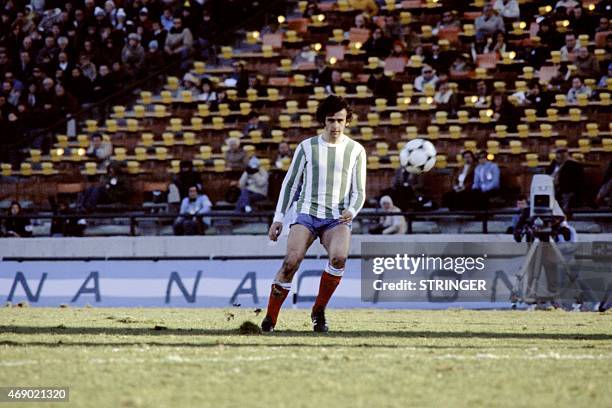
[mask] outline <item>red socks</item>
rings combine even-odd
[[[321,277],[318,295],[313,306],[313,311],[319,311],[324,310],[337,287],[341,280],[342,276],[336,276],[324,271]]]
[[[268,304],[267,308],[267,312],[266,316],[271,318],[273,325],[276,325],[277,320],[281,307],[289,292],[290,289],[284,288],[280,285],[276,283],[272,285]]]

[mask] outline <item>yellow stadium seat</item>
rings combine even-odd
[[[409,139],[416,139],[418,136],[418,131],[417,127],[413,126],[407,126],[406,129],[406,138]]]
[[[97,132],[98,128],[98,125],[96,120],[86,120],[85,122],[86,126],[86,130],[88,133],[92,133]]]
[[[167,82],[166,86],[168,90],[174,91],[178,90],[180,83],[180,81],[178,77],[172,76],[168,76],[167,78]]]
[[[591,145],[590,144],[590,139],[581,138],[583,139],[578,139],[578,143],[579,151],[583,153],[586,153],[590,152]]]
[[[384,142],[377,142],[376,145],[376,151],[379,157],[380,156],[385,156],[387,155],[389,150],[389,146],[388,143]]]
[[[244,145],[243,148],[247,155],[247,157],[250,157],[254,155],[255,151],[255,147],[252,145]]]
[[[226,170],[226,161],[223,159],[214,159],[213,164],[213,168],[215,172],[225,172]]]
[[[558,120],[558,110],[553,108],[550,108],[546,110],[547,116],[547,120],[551,122],[557,122]]]
[[[224,129],[224,121],[223,117],[213,117],[212,119],[212,123],[213,129],[217,130],[221,130]]]
[[[599,130],[598,123],[587,123],[586,125],[587,135],[592,138],[600,136],[599,135]]]
[[[404,111],[408,110],[411,101],[411,97],[405,97],[401,96],[396,98],[396,105],[398,110],[400,111]]]
[[[294,114],[298,112],[298,102],[294,100],[290,100],[286,101],[286,110],[288,114]]]
[[[193,65],[194,67],[194,73],[198,75],[201,75],[205,73],[205,69],[206,65],[205,62],[199,61],[194,61]]]
[[[554,50],[550,52],[551,60],[552,60],[553,64],[557,65],[561,63],[561,55],[560,51]]]
[[[170,132],[164,132],[162,135],[163,142],[164,146],[169,146],[167,147],[174,146],[175,142],[175,138],[174,133]]]
[[[294,43],[300,41],[301,41],[296,31],[294,30],[288,30],[285,32],[286,40],[286,41],[290,43]]]
[[[154,141],[154,137],[153,133],[147,132],[141,134],[141,144],[146,147],[149,147],[153,145]]]
[[[115,155],[114,159],[120,161],[125,161],[127,158],[127,152],[126,148],[122,147],[115,147],[114,150],[114,155]]]
[[[449,134],[452,139],[457,139],[461,138],[462,127],[454,125],[449,127]]]
[[[447,123],[448,119],[448,113],[444,111],[437,111],[435,114],[435,123],[439,125],[444,125]]]
[[[380,59],[377,57],[368,57],[368,64],[367,68],[371,69],[375,69],[379,67],[380,65]]]
[[[9,177],[12,175],[12,168],[10,164],[5,163],[1,163],[0,166],[0,168],[2,176]]]
[[[604,151],[607,152],[612,152],[612,138],[603,138],[602,141],[602,146]]]
[[[312,125],[313,124],[312,115],[306,114],[302,115],[300,115],[300,126],[303,128],[310,128]]]
[[[400,22],[402,25],[406,25],[410,24],[412,20],[412,16],[411,12],[407,11],[401,11],[400,14]]]
[[[480,123],[490,123],[492,117],[493,111],[490,109],[484,109],[479,111],[479,119]]]
[[[387,100],[384,98],[376,98],[375,101],[375,107],[378,112],[384,112],[387,108]]]
[[[199,147],[199,155],[198,157],[203,160],[209,160],[212,156],[212,147],[209,145],[204,145]]]
[[[41,150],[37,149],[31,149],[29,150],[30,156],[30,160],[34,163],[39,163],[41,160],[42,154]]]
[[[191,146],[196,144],[195,134],[192,132],[187,132],[183,133],[183,140],[185,145]]]
[[[423,64],[423,57],[419,55],[415,54],[412,54],[409,61],[409,65],[413,68],[421,68]]]
[[[152,92],[148,91],[142,91],[141,90],[140,95],[141,100],[144,105],[148,105],[152,104]]]
[[[495,128],[495,133],[500,137],[506,137],[507,135],[507,126],[505,125],[496,125]]]
[[[568,143],[566,139],[558,139],[556,140],[555,141],[555,147],[558,148],[567,148]]]
[[[475,152],[477,148],[477,144],[475,140],[465,140],[464,143],[464,149],[467,150],[474,152]]]
[[[523,71],[523,75],[525,79],[529,80],[533,79],[534,75],[534,68],[530,66],[526,66],[522,68]]]
[[[185,91],[181,91],[180,96],[180,100],[185,103],[192,103],[193,101],[193,96],[192,92],[188,90],[183,90]]]
[[[464,24],[463,26],[463,30],[462,32],[464,36],[474,36],[475,34],[475,26],[472,24]]]
[[[339,96],[346,96],[346,87],[342,86],[336,86],[335,89],[336,94]]]
[[[478,79],[485,79],[487,74],[486,69],[487,68],[477,67],[475,70],[475,77]]]
[[[448,165],[447,159],[447,155],[443,154],[439,154],[436,156],[436,160],[435,167],[439,169],[443,169],[447,167]]]
[[[542,137],[551,137],[553,133],[553,129],[551,124],[546,123],[542,123],[541,125],[540,123],[540,130]]]
[[[609,106],[610,104],[610,93],[604,92],[603,92],[599,94],[601,106]]]
[[[272,46],[270,45],[264,44],[266,45],[262,45],[262,49],[263,57],[266,58],[270,58],[274,55]]]
[[[65,151],[64,148],[60,147],[61,148],[54,149],[56,148],[50,149],[50,153],[51,161],[53,162],[57,162],[61,161]]]
[[[262,137],[263,135],[261,130],[253,130],[248,133],[248,135],[251,139],[251,142],[254,143],[261,143],[262,141]]]
[[[367,141],[372,140],[373,138],[373,130],[371,127],[365,126],[366,127],[361,127],[360,132],[362,140]]]
[[[227,59],[231,59],[233,55],[233,48],[229,46],[224,46],[222,47],[221,48],[221,52],[222,58]]]
[[[521,138],[527,138],[529,135],[529,125],[524,124],[521,124],[517,125],[518,136]]]
[[[495,140],[488,140],[487,143],[487,151],[488,153],[496,155],[499,154],[500,146],[500,145],[499,141]]]
[[[597,60],[600,61],[600,62],[605,60],[606,56],[606,50],[604,49],[595,49],[594,52],[594,54]]]
[[[227,99],[233,101],[237,100],[238,96],[237,95],[237,90],[235,89],[227,89],[226,91]],[[256,90],[252,89],[247,89],[247,100],[252,100],[249,98],[254,97],[253,101],[257,99],[257,94]]]
[[[316,100],[321,100],[326,98],[325,89],[324,87],[315,87],[314,90],[314,95],[313,95]]]
[[[575,152],[571,154],[572,159],[578,162],[583,162],[585,159],[585,157],[583,153],[579,152]]]
[[[358,85],[356,88],[356,96],[359,98],[366,98],[368,95],[368,90],[367,86],[363,85]]]
[[[435,87],[433,84],[429,83],[426,83],[424,87],[423,92],[425,95],[431,97],[435,95]]]
[[[279,115],[278,120],[279,118],[279,126],[282,128],[287,128],[291,127],[291,117],[288,115]]]
[[[203,128],[203,119],[200,117],[192,117],[190,121],[192,129],[195,131],[201,131]]]
[[[230,107],[228,103],[220,103],[218,106],[218,114],[221,116],[229,116],[231,112],[230,109]]]
[[[49,162],[42,162],[41,165],[41,170],[43,175],[53,175],[55,172],[54,168],[53,163]]]
[[[374,112],[371,112],[367,114],[367,117],[368,125],[372,127],[377,127],[380,123],[380,118],[379,114]]]
[[[367,168],[371,170],[376,170],[380,168],[380,161],[378,156],[368,156],[367,159]]]
[[[302,87],[306,85],[306,79],[305,75],[301,74],[295,74],[293,77],[293,82],[295,86]]]
[[[276,143],[280,143],[283,141],[284,137],[284,132],[281,130],[276,129],[271,131],[271,137],[273,142]]]
[[[398,126],[402,124],[402,117],[401,113],[397,112],[392,112],[390,115],[390,121],[392,126]]]
[[[336,42],[343,42],[344,40],[344,31],[341,29],[333,29],[332,34],[333,35],[332,40]]]
[[[173,101],[172,92],[165,90],[166,91],[161,91],[160,95],[162,104],[171,104]]]
[[[128,161],[127,164],[127,169],[129,174],[139,174],[140,172],[140,163],[137,161]]]
[[[154,105],[154,113],[155,117],[161,118],[165,116],[166,116],[166,106],[164,105]]]
[[[208,117],[210,114],[209,105],[205,104],[198,104],[198,116],[203,117]]]
[[[468,111],[462,110],[457,111],[458,123],[465,124],[469,122],[469,115]]]
[[[147,160],[147,152],[146,148],[140,147],[135,147],[134,149],[135,157],[137,161],[143,161]]]
[[[555,101],[558,107],[564,107],[568,104],[567,103],[566,95],[562,94],[556,94],[555,97]]]
[[[126,109],[125,106],[121,105],[115,105],[117,106],[113,106],[113,111],[114,115],[118,118],[124,118],[125,116]]]
[[[138,120],[134,119],[128,119],[126,120],[127,130],[129,132],[137,132],[139,127],[139,123]]]
[[[246,90],[247,96],[247,101],[252,102],[253,102],[257,101],[258,97],[258,94],[256,89],[250,88]]]
[[[522,149],[522,142],[519,140],[511,140],[509,144],[511,153],[514,154],[520,154]]]
[[[277,101],[279,98],[279,90],[275,88],[267,88],[267,91],[268,97],[270,100],[271,101]]]
[[[307,111],[311,114],[315,114],[318,108],[319,104],[319,102],[315,100],[308,100],[307,103]]]
[[[569,115],[570,121],[575,122],[579,122],[581,119],[581,109],[576,108],[572,108],[570,109],[569,110]]]
[[[251,103],[247,102],[243,102],[239,104],[240,114],[244,116],[248,115],[251,111]]]
[[[77,143],[79,147],[83,148],[87,148],[89,145],[89,137],[86,135],[85,135],[79,134],[81,135],[77,135]]]
[[[527,166],[531,168],[534,168],[538,166],[538,155],[534,153],[528,153],[524,156],[526,157]]]
[[[494,89],[499,92],[505,92],[506,90],[506,83],[503,81],[495,81],[494,84]]]
[[[86,162],[85,165],[85,174],[89,176],[93,176],[97,174],[97,163],[93,162]]]
[[[58,146],[65,149],[66,148],[68,148],[68,136],[64,135],[56,135],[56,138]]]
[[[427,126],[427,134],[428,138],[434,140],[439,138],[439,136],[440,130],[438,126],[434,125],[429,125],[431,126]]]
[[[159,160],[166,160],[168,157],[168,149],[165,147],[156,147],[155,150],[156,159]]]
[[[414,88],[412,84],[403,84],[402,87],[402,96],[407,97],[409,98],[413,96],[414,92]]]
[[[170,125],[169,130],[173,132],[181,132],[182,130],[182,119],[180,118],[171,118],[170,121]]]
[[[178,160],[174,159],[176,160],[171,160],[171,164],[170,173],[175,174],[179,173],[180,171],[180,160]],[[195,159],[193,162],[195,168]]]

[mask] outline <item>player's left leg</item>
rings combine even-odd
[[[345,265],[349,250],[351,233],[349,227],[344,224],[340,224],[323,232],[321,238],[321,242],[327,251],[329,260],[325,270],[321,277],[318,295],[313,306],[312,312],[313,330],[319,332],[328,332],[325,316],[325,309],[331,297],[339,284],[345,269]]]

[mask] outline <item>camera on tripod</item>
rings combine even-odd
[[[524,236],[527,242],[534,242],[536,239],[542,242],[548,242],[555,237],[562,233],[562,223],[565,218],[564,214],[557,202],[555,198],[553,179],[548,175],[535,175],[533,178],[530,191],[530,201],[529,214],[522,224],[522,228],[518,228],[515,232],[515,239],[520,242]]]

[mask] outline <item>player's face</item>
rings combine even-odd
[[[327,136],[333,139],[339,138],[343,133],[346,126],[347,115],[347,111],[343,108],[342,110],[332,115],[327,116],[325,122],[325,131],[327,134]]]

